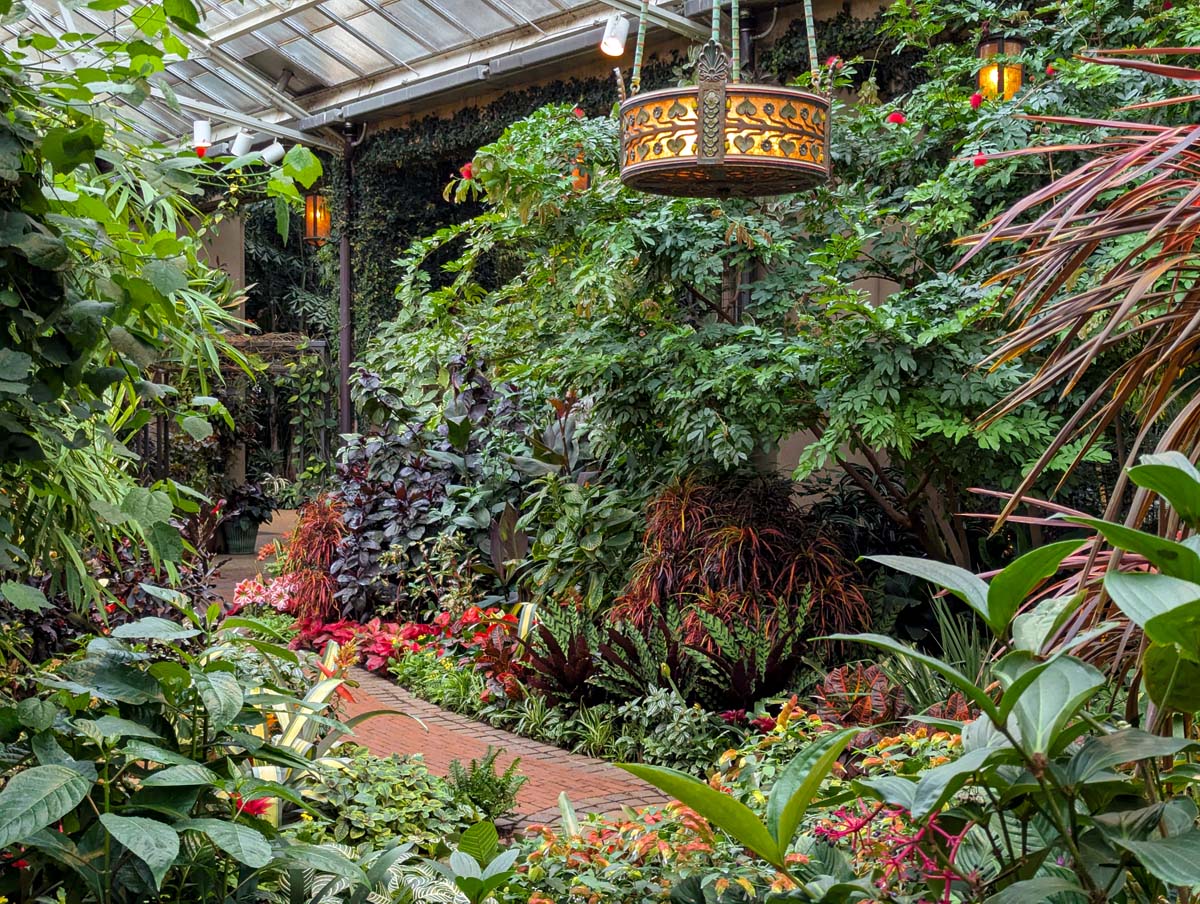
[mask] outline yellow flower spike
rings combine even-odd
[[[756,893],[753,886],[745,877],[739,877],[735,882],[744,889],[748,895],[752,896]]]

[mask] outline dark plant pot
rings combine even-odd
[[[226,522],[223,527],[228,555],[241,555],[254,554],[256,550],[257,537],[259,529],[259,524],[251,519],[240,518]]]

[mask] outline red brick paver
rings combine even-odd
[[[434,774],[447,775],[451,760],[469,761],[483,757],[489,745],[503,750],[497,760],[497,768],[505,768],[516,756],[522,759],[518,770],[530,779],[519,791],[517,808],[518,826],[555,823],[559,818],[558,798],[564,790],[579,815],[587,813],[618,814],[624,808],[664,804],[665,798],[659,791],[610,764],[512,734],[440,708],[418,698],[389,681],[356,668],[350,677],[360,686],[351,690],[356,700],[346,708],[348,717],[378,709],[395,709],[407,715],[378,715],[355,726],[355,739],[377,755],[422,754],[426,764]]]

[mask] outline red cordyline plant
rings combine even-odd
[[[648,508],[642,555],[612,614],[613,619],[645,629],[672,606],[689,607],[683,626],[685,643],[700,650],[712,645],[699,609],[727,623],[767,623],[776,607],[809,605],[806,632],[813,636],[861,628],[869,622],[869,611],[859,586],[855,566],[805,518],[793,500],[791,483],[762,477],[730,477],[706,480],[694,474],[668,487]]]
[[[992,223],[984,234],[963,240],[974,245],[958,266],[997,243],[1026,245],[992,281],[1010,289],[1009,313],[1016,323],[989,361],[995,367],[1018,358],[1044,355],[1037,373],[987,415],[994,420],[1050,391],[1065,396],[1115,358],[1121,363],[1107,371],[1030,471],[1002,514],[1008,515],[1050,463],[1070,443],[1082,439],[1075,463],[1127,412],[1136,416],[1141,428],[1121,453],[1132,463],[1165,421],[1169,423],[1157,438],[1158,449],[1195,449],[1200,435],[1200,399],[1191,382],[1200,354],[1200,124],[1160,125],[1148,122],[1031,116],[1032,121],[1102,130],[1103,137],[1090,142],[1029,148],[993,156],[1044,155],[1072,152],[1088,154],[1086,162],[1021,200]],[[1133,57],[1200,54],[1200,47],[1105,50],[1079,58],[1094,64],[1141,71],[1185,82],[1200,82],[1200,70]],[[1130,526],[1142,523],[1149,509],[1150,494],[1139,490],[1127,518]],[[1134,105],[1127,112],[1200,101],[1200,93]],[[1111,497],[1107,518],[1118,518],[1127,480],[1123,476]],[[1165,536],[1179,529],[1172,516],[1160,526]]]
[[[297,525],[287,539],[281,551],[282,563],[282,574],[291,576],[293,591],[291,610],[304,622],[323,622],[334,614],[336,584],[329,570],[345,532],[341,502],[323,493],[300,509]]]

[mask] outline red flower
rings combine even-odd
[[[105,611],[110,614],[114,613],[117,609],[116,603],[110,603],[105,605]]]
[[[981,167],[987,164],[989,158],[983,152],[978,154],[973,157],[973,163],[975,167]]]
[[[585,117],[586,113],[581,107],[577,105],[574,108],[572,112],[575,117],[581,119]]]
[[[19,859],[12,862],[12,866],[17,869],[24,869],[28,868],[29,864],[27,860],[23,859]]]
[[[826,67],[828,68],[841,69],[844,64],[842,59],[839,56],[835,55],[829,57],[826,61]]]
[[[1052,77],[1056,75],[1057,71],[1053,64],[1048,64],[1045,71],[1047,76]]]
[[[768,715],[764,715],[752,720],[750,724],[762,732],[766,733],[772,731],[776,726],[776,719]]]
[[[902,125],[907,122],[907,118],[903,112],[898,110],[894,110],[887,115],[886,120],[889,124]]]
[[[469,180],[473,178],[473,165],[471,161],[469,161],[460,168],[460,173],[463,179]]]
[[[978,109],[982,104],[984,99],[982,93],[976,92],[970,96],[969,102],[971,107],[974,109]]]
[[[238,813],[244,813],[248,815],[257,817],[263,815],[271,806],[272,799],[267,797],[246,800],[238,793],[232,794],[232,800]]]
[[[747,714],[745,709],[733,709],[735,710],[724,711],[719,714],[720,718],[728,724],[738,725],[746,723]]]

